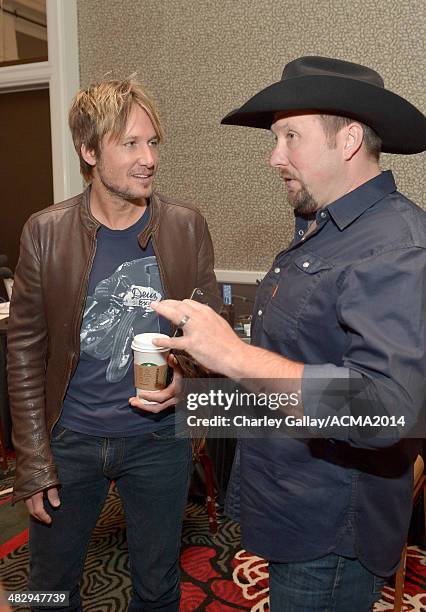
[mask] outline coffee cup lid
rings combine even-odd
[[[135,335],[131,347],[133,350],[146,351],[161,351],[170,350],[167,348],[154,345],[151,341],[155,338],[170,338],[166,334],[156,333],[143,333]]]

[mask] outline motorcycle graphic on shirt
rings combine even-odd
[[[160,331],[158,315],[149,307],[150,302],[162,300],[162,289],[156,257],[152,256],[124,263],[117,268],[111,276],[98,283],[93,294],[87,298],[80,335],[81,351],[99,360],[109,360],[106,372],[106,381],[111,382],[118,382],[125,376],[132,362],[131,344],[135,334]]]

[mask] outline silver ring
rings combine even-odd
[[[177,325],[177,328],[182,329],[186,323],[187,323],[190,318],[190,316],[186,315],[184,315]]]

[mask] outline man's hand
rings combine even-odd
[[[175,357],[173,355],[169,355],[168,360],[168,365],[173,368],[173,381],[164,390],[151,392],[147,391],[140,392],[140,395],[149,402],[157,402],[152,404],[145,404],[136,397],[129,398],[129,404],[132,406],[141,410],[153,413],[159,413],[170,406],[175,405],[178,401],[177,395],[180,388],[180,382],[182,378],[182,372]]]
[[[248,345],[239,338],[224,319],[215,313],[209,306],[190,300],[164,300],[151,303],[152,309],[178,326],[181,321],[186,321],[182,327],[183,336],[167,339],[154,339],[152,343],[173,349],[187,351],[201,366],[235,380],[251,380],[253,390],[258,390],[254,380],[262,379],[262,389],[264,389],[265,381],[269,381],[267,388],[274,392],[292,392],[300,389],[304,363],[293,361],[270,351],[257,347]],[[283,381],[287,381],[284,388]]]
[[[52,518],[47,512],[44,505],[44,497],[45,491],[41,491],[24,500],[30,515],[42,522],[48,524],[52,523]],[[51,505],[56,508],[60,506],[60,501],[57,487],[52,487],[47,490],[47,498]]]
[[[183,336],[164,340],[163,338],[152,341],[157,345],[166,346],[172,349],[183,350],[190,354],[199,364],[210,370],[228,376],[239,376],[234,366],[238,363],[244,363],[248,347],[235,333],[226,321],[212,310],[209,306],[187,299],[181,302],[174,300],[166,300],[151,303],[151,307],[160,315],[170,320],[173,324],[178,325],[181,320],[185,318],[187,322],[182,328]]]

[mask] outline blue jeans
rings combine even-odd
[[[70,611],[82,611],[79,589],[89,540],[108,493],[110,482],[114,478],[122,502],[125,514],[133,591],[129,611],[151,611],[178,612],[180,594],[179,557],[181,529],[192,468],[190,440],[174,436],[174,426],[167,426],[152,433],[123,438],[103,438],[77,433],[56,425],[52,438],[52,449],[61,485],[59,492],[61,504],[58,509],[52,508],[46,499],[45,505],[53,520],[50,527],[32,518],[30,524],[30,562],[29,591],[54,590],[70,591]]]
[[[385,580],[371,573],[356,559],[350,559],[333,554],[329,554],[321,558],[313,561],[297,563],[269,563],[270,608],[271,612],[371,612],[373,605],[379,598]]]

